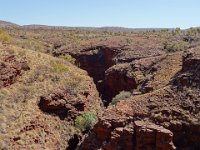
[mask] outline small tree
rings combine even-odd
[[[82,131],[90,130],[95,124],[97,120],[97,118],[96,113],[92,112],[86,112],[76,118],[75,121],[75,127],[81,130]]]
[[[178,26],[175,30],[176,35],[177,34],[180,34],[181,32],[181,30]]]

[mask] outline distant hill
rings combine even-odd
[[[7,27],[18,27],[20,26],[14,23],[0,20],[0,27],[4,27],[2,28]]]
[[[165,29],[172,30],[174,29],[170,28],[132,28],[118,27],[102,27],[98,29],[102,31],[115,32],[139,32],[154,31],[160,31]]]
[[[155,30],[156,31],[160,31],[164,29],[167,29],[172,30],[174,29],[166,28],[133,28],[117,27],[74,27],[60,26],[56,26],[40,25],[24,25],[23,28],[30,29],[56,29],[73,30],[82,30],[95,31],[99,31],[116,32],[140,32],[151,31]]]
[[[21,26],[11,22],[3,21],[0,20],[0,27],[19,27],[27,29],[52,29],[69,30],[78,30],[95,31],[99,31],[116,32],[138,32],[155,31],[159,31],[167,29],[170,30],[175,30],[172,28],[132,28],[118,27],[114,27],[110,26],[106,27],[76,27],[60,26],[55,26],[43,25],[35,24],[25,25]],[[199,28],[200,28],[200,27],[196,27]]]

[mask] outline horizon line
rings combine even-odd
[[[193,26],[185,28],[182,28],[180,26],[174,27],[138,27],[122,26],[107,25],[103,26],[105,25],[99,26],[85,26],[81,25],[81,26],[76,25],[78,26],[72,25],[73,26],[61,25],[43,24],[37,23],[23,24],[17,23],[10,21],[0,20],[0,21],[13,24],[21,27],[30,26],[39,26],[54,27],[63,28],[61,27],[66,28],[117,28],[132,29],[173,29],[180,28],[182,30],[184,30],[192,28],[200,28],[200,24],[199,26]]]

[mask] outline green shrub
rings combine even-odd
[[[127,38],[126,41],[129,46],[132,42],[133,42],[131,38]]]
[[[197,28],[191,28],[187,30],[187,35],[190,36],[195,36],[199,33]]]
[[[60,63],[56,64],[53,64],[53,68],[54,72],[58,73],[62,73],[68,71],[69,69],[69,67],[64,64]]]
[[[127,91],[121,91],[120,93],[113,98],[111,103],[112,105],[116,105],[118,101],[119,102],[121,100],[123,100],[129,98],[131,96],[131,92]]]
[[[64,59],[73,64],[75,64],[75,60],[71,55],[67,54],[59,56],[59,57],[63,59]]]
[[[76,118],[75,121],[75,127],[81,130],[82,131],[88,130],[92,128],[95,124],[97,120],[97,118],[96,113],[92,112],[86,112]]]
[[[11,39],[9,35],[9,34],[4,31],[0,29],[0,42],[5,43],[3,44],[8,43],[9,43]]]
[[[180,48],[178,44],[169,44],[168,46],[167,44],[165,49],[169,52],[174,52],[179,50]]]
[[[189,48],[189,43],[188,42],[184,42],[170,43],[166,42],[165,44],[164,42],[164,50],[168,51],[169,52],[183,51]]]

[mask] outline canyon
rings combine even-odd
[[[16,28],[5,28],[12,39],[9,43],[4,43],[0,44],[0,97],[1,101],[0,110],[0,149],[34,149],[89,150],[183,150],[196,150],[200,149],[200,43],[200,34],[189,35],[185,30],[180,33],[173,31],[153,31],[132,33],[95,31],[33,28],[14,27]]]

